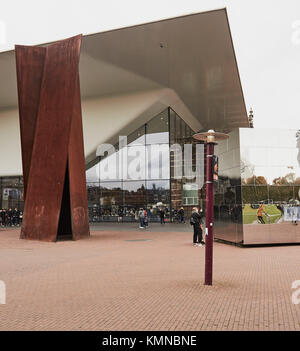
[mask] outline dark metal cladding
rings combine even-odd
[[[87,201],[85,179],[84,158],[78,69],[81,39],[81,35],[75,37],[61,41],[41,49],[40,56],[37,60],[35,69],[27,69],[26,61],[21,60],[27,56],[26,49],[30,53],[39,48],[25,47],[19,47],[17,62],[19,103],[23,161],[23,167],[26,172],[26,197],[23,221],[21,233],[21,238],[48,241],[55,241],[61,236],[68,234],[77,239],[90,234],[87,220]],[[28,99],[25,91],[34,90]],[[30,132],[26,123],[30,119]],[[27,104],[26,114],[24,112],[25,100]],[[79,171],[79,175],[71,174]],[[35,74],[35,78],[30,76]],[[23,119],[24,114],[27,119]],[[42,50],[45,54],[41,54]]]

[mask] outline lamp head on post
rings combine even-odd
[[[206,142],[207,143],[211,143],[215,144],[216,142],[222,140],[227,139],[230,137],[227,134],[219,132],[216,132],[212,129],[207,132],[197,133],[193,135],[193,138],[197,140]]]

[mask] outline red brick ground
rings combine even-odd
[[[0,305],[0,330],[300,330],[300,306],[291,303],[291,285],[294,280],[300,280],[300,246],[294,246],[251,248],[242,248],[216,243],[214,247],[214,287],[203,286],[204,266],[204,248],[194,248],[191,244],[191,234],[186,232],[174,232],[108,231],[93,231],[91,239],[73,242],[43,243],[18,239],[19,230],[0,230],[0,278],[7,284],[7,305]],[[125,241],[135,239],[151,239],[151,241]]]

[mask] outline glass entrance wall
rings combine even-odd
[[[166,221],[175,221],[179,208],[184,207],[186,217],[190,216],[192,207],[196,206],[203,207],[205,195],[202,188],[198,187],[196,183],[196,164],[197,160],[195,142],[192,137],[194,131],[169,107],[156,116],[131,134],[127,136],[127,148],[122,147],[122,143],[112,146],[88,165],[86,170],[90,221],[137,221],[137,213],[140,208],[146,209],[152,221],[159,221],[159,210],[164,209]],[[186,161],[186,168],[195,175],[188,175],[184,165],[184,144],[192,144],[192,157]],[[176,159],[174,150],[170,149],[174,144],[180,147],[180,163]],[[181,169],[182,177],[176,177],[177,169]],[[202,158],[198,160],[203,166],[204,160],[202,151]]]
[[[109,221],[115,222],[118,221],[128,222],[137,220],[137,213],[140,208],[146,209],[152,221],[159,221],[159,209],[165,210],[166,219],[170,221],[170,156],[169,147],[170,143],[169,128],[169,109],[166,109],[152,119],[146,124],[140,127],[134,132],[127,136],[126,147],[124,147],[123,143],[115,145],[98,157],[87,166],[86,177],[87,175],[88,200],[90,221],[94,222]]]
[[[24,206],[23,180],[23,177],[0,177],[0,209],[13,209],[17,208],[18,210],[23,212]]]
[[[114,222],[118,221],[129,222],[137,220],[137,211],[141,208],[147,209],[151,221],[160,221],[159,211],[164,209],[166,221],[173,221],[177,219],[177,213],[180,208],[184,208],[186,219],[190,216],[192,207],[197,206],[203,208],[205,195],[204,190],[196,185],[196,164],[199,160],[203,166],[204,159],[197,159],[195,142],[192,137],[194,132],[171,108],[167,108],[148,122],[127,136],[127,147],[118,144],[105,148],[101,156],[95,157],[86,167],[86,173],[89,217],[91,222],[109,221]],[[19,211],[23,211],[24,206],[22,177],[0,178],[0,208],[18,208]],[[189,159],[185,160],[185,144],[192,145],[192,155]],[[174,145],[180,148],[180,161],[176,159],[174,151],[169,149]],[[182,177],[176,177],[179,169],[182,173]]]
[[[205,173],[204,162],[204,145],[198,149],[199,153],[197,159],[196,146],[200,144],[199,142],[194,140],[193,136],[195,133],[180,117],[176,112],[170,109],[170,142],[175,148],[179,147],[180,149],[181,157],[177,161],[174,152],[171,152],[170,158],[171,194],[171,198],[172,218],[174,222],[178,218],[177,213],[183,206],[185,218],[189,218],[191,215],[193,206],[194,207],[202,208],[205,212],[205,195],[204,186],[197,183],[195,174],[197,161],[199,166],[197,172],[203,175],[203,182]],[[185,152],[190,145],[191,147],[191,154],[190,159],[186,157]],[[182,176],[178,178],[177,174],[181,174]]]

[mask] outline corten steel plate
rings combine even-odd
[[[16,46],[17,77],[19,101],[20,121],[24,183],[26,198],[21,234],[21,238],[49,241],[56,241],[60,236],[70,235],[74,240],[89,235],[89,229],[87,203],[81,110],[78,66],[81,42],[81,35],[61,41],[44,48]]]
[[[46,52],[46,48],[38,47],[26,47],[17,45],[15,50],[16,52],[17,77],[18,85],[19,111],[19,117],[21,133],[22,158],[23,168],[24,194],[24,199],[26,196],[26,192],[28,181],[34,137],[39,101],[44,64]]]
[[[77,76],[75,88],[75,97],[73,107],[73,114],[71,126],[71,131],[69,145],[68,162],[69,174],[70,204],[73,233],[73,239],[76,240],[84,236],[89,236],[89,228],[88,205],[86,185],[85,163],[84,152],[83,133],[81,109],[81,103],[80,90],[79,75],[77,71]]]

